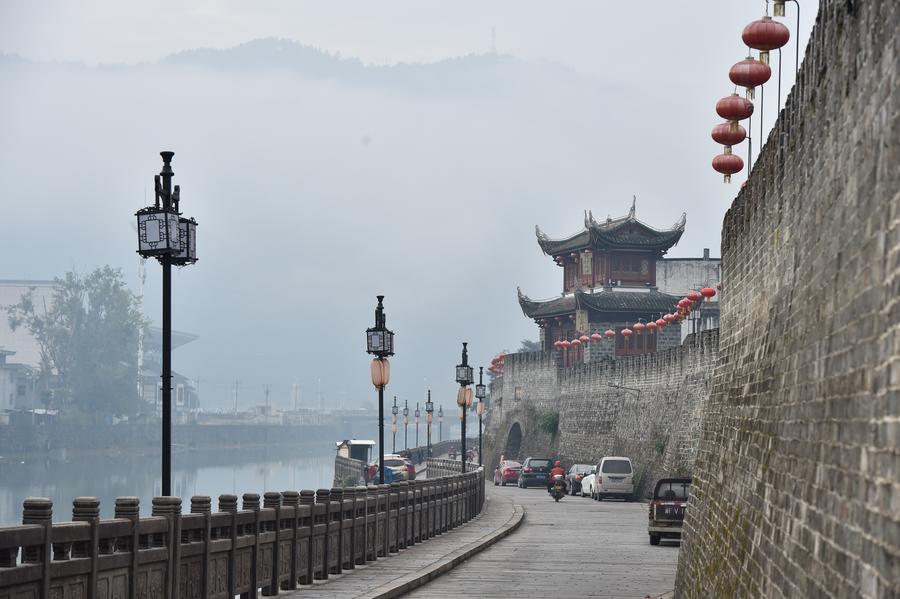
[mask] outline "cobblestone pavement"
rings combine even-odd
[[[656,597],[673,589],[679,548],[678,543],[665,540],[657,547],[650,546],[647,531],[647,506],[643,503],[626,503],[612,500],[600,502],[578,496],[568,496],[556,504],[543,488],[519,489],[512,487],[491,488],[492,497],[505,497],[525,507],[525,521],[516,532],[447,573],[406,595],[410,597],[437,599],[468,596],[489,599],[512,597],[519,599],[534,597],[591,597],[617,599]]]

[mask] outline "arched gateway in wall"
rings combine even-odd
[[[506,459],[515,459],[519,458],[519,452],[521,447],[522,437],[522,429],[518,422],[515,422],[510,428],[503,453]]]

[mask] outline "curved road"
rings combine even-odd
[[[434,599],[466,597],[495,598],[565,597],[591,597],[617,599],[656,597],[673,589],[678,555],[678,544],[664,540],[660,546],[650,547],[647,532],[647,505],[643,503],[627,503],[612,500],[600,502],[578,496],[568,496],[556,504],[543,488],[519,489],[512,487],[494,487],[489,484],[489,501],[508,501],[525,506],[525,520],[517,531],[445,574],[404,596]]]

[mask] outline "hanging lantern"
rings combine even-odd
[[[703,300],[703,295],[695,290],[691,290],[686,297],[693,303]]]
[[[731,183],[731,176],[743,170],[744,166],[743,160],[737,155],[730,152],[730,148],[726,148],[726,153],[721,154],[713,158],[712,163],[712,167],[718,172],[724,175],[724,183]]]
[[[711,301],[711,300],[716,294],[716,290],[710,287],[705,287],[699,292],[707,301]]]
[[[718,282],[716,285],[716,289],[720,291],[721,291],[722,286],[721,282]]]
[[[579,337],[579,339],[583,345],[584,344],[589,343],[590,339],[586,334],[584,334]]]
[[[716,105],[716,111],[719,116],[729,121],[732,129],[736,131],[739,126],[738,121],[749,118],[754,113],[754,105],[748,100],[735,93],[719,100]]]
[[[570,345],[576,347],[580,347],[582,344],[581,340],[577,338],[570,342]]]
[[[645,327],[644,323],[640,322],[636,322],[632,327],[636,335],[641,335],[645,328]]]
[[[667,323],[670,324],[675,320],[675,316],[670,313],[668,313],[664,315],[662,319]]]
[[[477,404],[477,408],[476,412],[479,417],[483,416],[484,406],[484,402],[480,400]]]
[[[668,325],[668,321],[667,321],[662,318],[661,318],[656,321],[656,324],[659,329],[663,329],[664,328]]]
[[[557,349],[561,348],[561,341],[556,341],[553,343],[553,347]]]
[[[567,340],[564,340],[560,341],[560,346],[563,348],[567,348],[571,346],[571,343]]]
[[[730,122],[726,122],[715,126],[712,131],[712,139],[717,143],[721,144],[726,147],[726,152],[730,152],[731,146],[736,145],[742,142],[746,139],[746,130],[738,124]]]
[[[742,39],[747,46],[760,51],[760,61],[765,64],[769,64],[769,52],[787,45],[790,38],[790,33],[788,28],[780,22],[773,21],[771,17],[765,15],[762,19],[751,22],[742,32]]]
[[[651,320],[651,321],[646,324],[646,328],[648,332],[648,334],[654,334],[655,330],[657,329],[657,325],[656,322]]]
[[[629,338],[632,336],[633,332],[631,329],[625,328],[621,330],[621,334],[624,338],[626,347],[628,344]]]
[[[591,335],[590,339],[594,342],[597,342],[601,341],[603,337],[602,336],[599,332],[595,332]]]
[[[465,400],[466,406],[467,408],[471,408],[473,399],[473,391],[470,387],[466,387],[465,390]]]
[[[372,383],[376,388],[383,387],[389,384],[390,376],[390,365],[388,359],[374,359],[371,364],[371,377]]]
[[[768,65],[750,56],[732,66],[729,72],[729,78],[735,84],[746,88],[746,96],[748,100],[753,100],[755,96],[755,87],[762,85],[770,79],[771,75],[771,70]]]
[[[606,338],[611,340],[615,337],[616,333],[611,329],[607,329],[604,333],[604,334]]]
[[[681,299],[678,303],[678,307],[682,309],[682,310],[689,309],[692,305],[692,304],[691,300],[686,297]]]

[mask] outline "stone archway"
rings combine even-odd
[[[522,441],[522,429],[518,422],[515,422],[510,428],[503,454],[508,459],[518,459]]]

